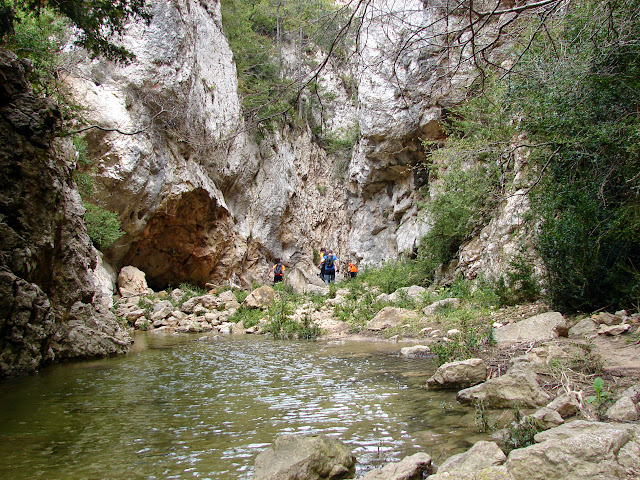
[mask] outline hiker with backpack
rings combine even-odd
[[[326,254],[326,250],[323,246],[321,249],[320,247],[320,263],[318,267],[320,269],[320,273],[318,275],[324,282],[324,274],[325,276],[324,269],[324,258]]]
[[[325,255],[319,267],[323,273],[324,279],[325,284],[334,283],[336,274],[339,270],[338,262],[338,258],[333,254],[332,250],[328,250]]]
[[[285,269],[284,263],[283,265],[279,258],[276,264],[272,267],[271,271],[273,272],[274,278],[273,282],[274,286],[277,283],[282,282],[284,274],[286,267]]]

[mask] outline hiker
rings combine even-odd
[[[323,246],[320,250],[320,262],[318,266],[319,270],[320,268],[320,272],[318,275],[324,282],[324,263],[323,265],[325,254],[326,256],[326,250]]]
[[[319,267],[323,273],[323,277],[325,284],[327,284],[335,282],[335,276],[337,271],[339,271],[338,258],[334,255],[332,250],[327,250],[327,251]]]
[[[355,278],[357,275],[357,271],[358,271],[357,267],[354,263],[350,261],[348,264],[348,269],[350,278]]]
[[[273,282],[274,286],[277,283],[282,282],[284,274],[286,268],[285,267],[280,260],[281,259],[278,259],[276,264],[272,267],[271,271],[273,272],[274,278]]]

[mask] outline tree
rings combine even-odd
[[[133,54],[124,48],[113,43],[112,39],[115,34],[120,34],[129,20],[137,18],[149,21],[150,17],[144,6],[145,0],[118,0],[109,2],[101,0],[58,0],[54,1],[40,0],[0,0],[0,41],[13,34],[15,22],[20,21],[20,16],[32,14],[39,16],[45,9],[50,9],[60,15],[69,19],[78,30],[77,44],[87,49],[93,57],[102,55],[114,61],[127,62],[133,59]]]

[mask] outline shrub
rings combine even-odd
[[[84,217],[85,223],[87,228],[87,232],[92,241],[102,249],[107,249],[119,238],[125,233],[122,231],[120,222],[116,213],[107,210],[102,207],[85,201],[84,205],[86,209]]]

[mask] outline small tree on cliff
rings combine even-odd
[[[145,0],[119,0],[111,2],[99,0],[60,0],[56,1],[38,0],[0,0],[0,40],[5,41],[14,31],[15,22],[20,22],[22,17],[30,15],[39,16],[44,10],[49,9],[60,15],[69,19],[73,26],[77,28],[77,44],[87,49],[93,57],[102,55],[112,60],[126,62],[133,58],[133,54],[123,47],[113,43],[112,39],[114,35],[122,33],[125,25],[130,19],[139,18],[149,20],[150,16],[144,8]]]

